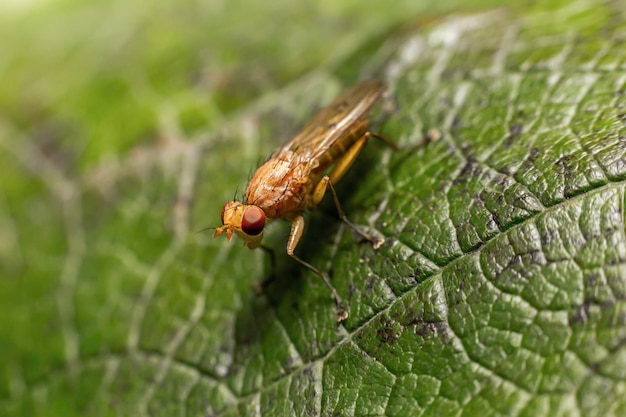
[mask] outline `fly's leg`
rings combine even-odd
[[[384,239],[373,237],[363,231],[349,220],[347,218],[342,208],[335,190],[333,184],[340,180],[357,158],[370,136],[380,138],[391,146],[397,146],[392,142],[380,136],[367,132],[362,137],[357,140],[337,162],[330,174],[323,177],[317,185],[313,193],[313,204],[316,205],[322,200],[328,189],[330,189],[339,218],[353,230],[362,237],[372,243],[374,249],[378,249],[384,242]]]
[[[252,287],[255,293],[259,294],[263,293],[264,289],[273,281],[275,277],[276,267],[276,260],[275,251],[271,248],[264,245],[260,245],[259,247],[270,256],[270,264],[271,268],[270,270],[270,274],[261,280],[254,283]]]
[[[374,133],[368,132],[364,135],[370,137],[374,137],[380,140],[389,147],[395,151],[399,151],[403,149],[404,148],[400,146],[396,144],[396,143],[389,139],[384,136]]]
[[[288,255],[307,268],[322,278],[324,282],[331,292],[335,301],[337,310],[337,322],[340,322],[344,320],[348,317],[348,313],[344,310],[343,301],[336,290],[331,283],[329,277],[324,272],[298,257],[294,252],[296,247],[299,242],[304,230],[305,221],[302,215],[297,215],[292,222],[291,232],[287,244],[287,248],[286,248]]]
[[[340,220],[350,227],[355,232],[363,238],[371,243],[374,249],[380,248],[384,242],[384,238],[378,238],[371,236],[362,230],[348,219],[343,210],[340,203],[332,182],[329,176],[324,176],[316,186],[315,193],[319,192],[321,197],[325,194],[326,190],[330,189]]]
[[[381,135],[367,131],[352,145],[336,163],[333,169],[329,174],[330,180],[331,183],[336,184],[343,176],[353,164],[370,137],[376,138],[380,140],[389,147],[395,151],[399,151],[405,149],[405,147],[398,146],[395,142]],[[325,185],[324,187],[324,191],[321,192],[321,196],[315,196],[320,198],[315,200],[315,204],[318,204],[321,200],[325,192]],[[315,192],[319,191],[316,188]],[[320,186],[318,183],[318,189]]]
[[[375,133],[369,132],[366,133],[365,136],[372,137],[376,138],[382,141],[388,147],[395,151],[400,151],[413,149],[422,147],[425,143],[429,142],[433,142],[439,140],[441,136],[440,132],[434,129],[432,129],[427,133],[426,137],[418,141],[404,145],[399,145],[394,142],[388,138],[384,136]]]

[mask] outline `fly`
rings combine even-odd
[[[276,218],[291,222],[291,230],[286,247],[287,254],[301,264],[321,277],[332,293],[337,307],[337,321],[342,321],[348,316],[341,298],[326,273],[298,257],[294,252],[304,231],[305,221],[302,213],[318,205],[329,189],[340,219],[359,235],[372,243],[375,249],[379,248],[385,240],[370,236],[348,220],[340,204],[334,186],[344,175],[356,159],[370,137],[379,138],[396,150],[396,145],[385,138],[369,131],[369,117],[373,107],[381,98],[386,88],[381,80],[370,80],[361,83],[346,92],[327,107],[323,108],[299,133],[270,156],[256,171],[250,180],[244,194],[244,202],[231,201],[225,204],[221,214],[222,226],[216,229],[214,237],[225,233],[229,241],[234,233],[240,237],[248,248],[253,249],[261,246],[265,225]]]

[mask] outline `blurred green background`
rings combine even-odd
[[[289,1],[193,1],[185,2],[163,1],[51,1],[3,2],[0,29],[2,48],[2,78],[0,102],[4,117],[16,128],[36,139],[57,134],[57,147],[68,154],[68,165],[80,168],[126,152],[139,142],[153,140],[158,134],[160,117],[164,107],[176,115],[183,134],[190,136],[216,128],[234,113],[264,93],[280,88],[307,74],[328,71],[354,76],[360,63],[342,64],[362,48],[376,50],[388,35],[404,27],[413,25],[433,14],[454,10],[461,2],[425,2],[401,1],[388,8],[375,1],[320,1],[297,4]],[[366,60],[366,54],[361,54],[355,59]],[[471,8],[480,6],[475,1]]]

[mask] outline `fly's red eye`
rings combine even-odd
[[[243,215],[242,222],[242,231],[248,235],[254,236],[260,234],[263,230],[265,223],[265,215],[262,209],[256,206],[249,206],[245,211]]]
[[[228,205],[230,204],[226,203],[221,212],[221,219],[223,226],[224,224],[224,215]]]

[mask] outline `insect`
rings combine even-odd
[[[373,107],[380,99],[386,88],[384,82],[377,80],[371,80],[360,83],[346,92],[327,107],[323,108],[297,135],[272,154],[256,171],[250,180],[244,194],[244,202],[231,201],[225,204],[221,214],[222,226],[216,229],[214,237],[225,233],[229,241],[234,233],[240,237],[248,248],[253,249],[261,246],[265,225],[276,218],[291,222],[291,230],[286,247],[287,254],[322,278],[330,290],[337,306],[337,321],[343,321],[348,315],[344,308],[342,300],[326,273],[298,257],[295,252],[304,230],[305,222],[302,212],[313,208],[319,204],[326,193],[330,191],[340,219],[359,235],[372,243],[376,250],[385,240],[372,237],[348,220],[340,204],[334,186],[344,175],[356,159],[370,137],[379,138],[396,150],[395,144],[383,137],[369,131],[369,116]]]

